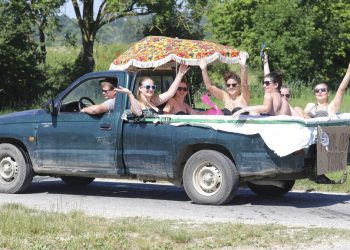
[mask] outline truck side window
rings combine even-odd
[[[99,82],[105,78],[97,78],[95,79],[90,79],[88,80],[83,82],[77,86],[62,99],[61,105],[60,112],[79,112],[79,100],[81,100],[81,98],[86,97],[90,99],[96,104],[102,103],[104,100]]]

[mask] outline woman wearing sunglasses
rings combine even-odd
[[[223,108],[224,115],[231,115],[237,110],[244,107],[248,106],[250,101],[250,93],[249,89],[246,62],[249,55],[245,52],[240,52],[239,57],[239,61],[241,74],[241,78],[233,72],[228,72],[224,74],[225,86],[225,91],[219,88],[212,84],[208,74],[207,67],[207,63],[203,60],[200,61],[200,66],[202,73],[203,80],[207,90],[216,98],[220,100],[224,103],[224,110]]]
[[[322,117],[332,115],[337,113],[341,105],[345,92],[350,80],[350,63],[347,70],[347,71],[341,83],[338,88],[334,98],[330,103],[328,102],[329,94],[329,89],[327,83],[320,83],[315,86],[314,91],[317,103],[308,103],[306,106],[302,115],[306,118]]]
[[[186,115],[193,115],[200,114],[200,112],[198,112],[192,109],[185,101],[185,99],[188,93],[189,89],[189,83],[185,81],[181,81],[181,82],[178,88],[174,97],[169,100],[163,110],[165,114]]]
[[[162,114],[163,110],[159,109],[158,106],[166,102],[175,95],[181,82],[181,80],[189,69],[187,65],[180,65],[178,72],[175,78],[173,83],[172,83],[167,91],[158,95],[154,95],[155,90],[156,86],[151,78],[147,77],[142,78],[139,84],[137,91],[137,99],[135,103],[131,103],[131,111],[137,116],[145,115]]]
[[[268,54],[266,49],[263,49],[261,52],[262,59],[264,71],[264,76],[269,74],[270,73],[269,60]],[[288,86],[282,85],[280,89],[280,93],[281,97],[287,101],[289,103],[291,96],[291,92]],[[298,111],[289,104],[289,106],[292,116],[300,116],[300,111]]]
[[[264,76],[263,87],[265,92],[264,96],[264,100],[262,105],[250,106],[245,107],[239,110],[232,115],[237,116],[245,112],[249,112],[250,114],[257,115],[261,114],[264,115],[291,115],[291,112],[289,104],[286,99],[281,97],[280,90],[282,83],[282,75],[276,72],[272,72]]]

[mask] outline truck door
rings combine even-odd
[[[125,164],[128,169],[128,173],[135,174],[165,177],[173,173],[167,173],[166,168],[167,165],[171,165],[174,160],[175,145],[173,144],[172,135],[173,127],[168,124],[159,124],[140,122],[133,123],[125,123],[123,131],[123,153]]]
[[[79,112],[78,104],[81,97],[87,97],[97,104],[104,101],[99,83],[101,78],[96,79],[89,79],[84,81],[73,89],[62,98],[59,112],[56,116],[49,113],[44,115],[38,128],[37,139],[37,157],[39,161],[40,167],[49,168],[54,168],[58,170],[77,171],[83,171],[101,173],[115,173],[115,156],[117,152],[116,141],[117,143],[117,120],[119,120],[120,114],[116,108],[114,112],[109,112],[102,115],[90,115]]]

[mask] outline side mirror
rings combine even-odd
[[[45,104],[45,108],[48,113],[50,113],[55,116],[58,114],[58,110],[56,106],[54,105],[54,101],[55,100],[51,99]]]

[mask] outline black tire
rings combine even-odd
[[[233,162],[223,154],[219,152],[211,150],[201,150],[191,156],[186,163],[183,175],[183,181],[185,190],[190,199],[195,203],[200,204],[221,205],[229,203],[234,197],[238,189],[239,183],[239,174]]]
[[[95,178],[86,177],[82,177],[66,176],[62,176],[60,177],[63,182],[68,185],[75,186],[82,186],[87,185],[94,181]]]
[[[29,162],[27,162],[24,153],[20,149],[13,145],[8,143],[0,144],[0,193],[17,193],[22,192],[28,188],[32,182],[33,176],[33,171],[31,166]]]
[[[282,196],[288,192],[292,189],[295,183],[295,180],[285,180],[280,182],[284,183],[282,184],[283,187],[271,185],[264,185],[247,182],[247,186],[255,193],[259,195],[266,196]]]

